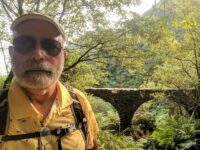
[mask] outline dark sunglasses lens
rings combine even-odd
[[[17,51],[19,53],[20,53],[24,54],[30,52],[28,51],[34,50],[36,45],[36,41],[33,37],[27,36],[22,36],[14,38],[13,42],[13,46],[16,52]]]
[[[45,50],[48,55],[53,56],[57,56],[60,52],[62,48],[61,43],[60,43],[57,41],[53,39],[50,39],[46,38],[42,40],[41,41],[41,45],[44,50]]]

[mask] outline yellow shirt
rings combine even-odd
[[[70,106],[73,101],[67,89],[58,81],[57,88],[57,96],[55,101],[52,107],[50,112],[41,125],[41,122],[44,116],[39,112],[38,112],[24,92],[16,81],[14,80],[11,84],[8,95],[9,117],[7,125],[6,133],[9,135],[23,134],[32,132],[41,131],[43,127],[48,127],[49,129],[64,128],[70,125],[75,125],[75,121]],[[84,150],[86,146],[89,149],[93,147],[93,139],[99,130],[98,126],[96,121],[91,107],[89,103],[81,91],[75,90],[77,94],[84,113],[87,119],[88,125],[88,131],[86,143],[85,142],[82,131],[78,129],[71,133],[61,138],[61,142],[63,150]],[[36,150],[38,147],[38,138],[29,138],[31,139],[26,139],[15,141],[1,142],[0,146],[0,150]],[[53,135],[47,136],[41,138],[42,145],[42,149],[51,150],[57,150],[57,137]]]

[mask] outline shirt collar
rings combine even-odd
[[[8,102],[10,110],[10,111],[14,116],[17,119],[21,119],[32,116],[38,115],[38,113],[34,108],[30,101],[30,100],[27,95],[26,95],[24,91],[20,86],[15,79],[14,79],[11,84],[9,89],[8,96]]]
[[[15,79],[14,79],[11,84],[9,89],[8,96],[8,102],[11,113],[13,114],[16,119],[21,119],[29,117],[34,117],[39,115],[40,114],[32,104],[30,100],[24,91],[20,86]],[[67,107],[73,103],[72,99],[67,89],[58,81],[57,88],[57,95],[56,97],[58,104],[59,109],[63,109],[63,108]]]
[[[71,97],[70,94],[65,86],[59,81],[58,80],[57,89],[57,98],[59,105],[59,107],[63,109],[64,108],[70,106],[72,103],[73,102]]]

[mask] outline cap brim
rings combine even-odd
[[[65,37],[64,30],[62,28],[59,24],[48,16],[40,14],[34,13],[30,14],[26,14],[22,15],[15,19],[13,23],[12,23],[10,28],[11,28],[12,31],[14,31],[18,25],[24,21],[31,20],[42,20],[50,23],[54,26],[56,27],[56,28],[65,39]]]

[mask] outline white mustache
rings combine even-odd
[[[25,72],[32,71],[44,71],[51,72],[51,73],[55,71],[54,68],[55,67],[51,67],[53,66],[47,62],[43,62],[45,61],[41,62],[32,61],[24,65],[25,71]]]

